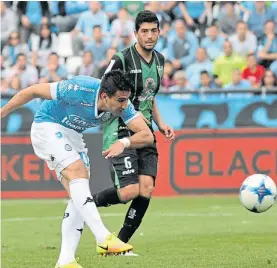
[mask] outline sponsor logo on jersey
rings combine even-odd
[[[135,170],[133,169],[129,169],[124,171],[123,170],[122,175],[127,175],[136,173],[135,172]]]
[[[84,87],[80,87],[79,90],[82,91],[91,92],[95,92],[95,89]]]
[[[130,70],[131,75],[132,73],[137,74],[138,73],[142,73],[142,70],[140,69],[136,69],[134,70]]]
[[[157,85],[156,84],[153,78],[150,77],[146,79],[143,91],[142,90],[141,94],[138,99],[140,101],[144,101],[148,100],[153,101],[155,96],[155,90]]]
[[[75,91],[77,91],[79,89],[79,85],[77,84],[72,84],[74,85],[70,84],[69,84],[67,88],[68,90],[69,91],[73,89]]]
[[[97,126],[97,125],[92,123],[92,122],[87,121],[84,119],[76,115],[69,115],[69,117],[64,117],[62,121],[62,123],[69,127],[74,129],[76,130],[83,131],[88,128]]]
[[[96,125],[91,122],[87,121],[84,119],[76,115],[69,115],[69,119],[71,122],[80,126],[87,127],[92,127]]]
[[[67,81],[63,80],[58,83],[58,87],[60,91],[66,91],[67,89]]]
[[[81,102],[81,105],[88,107],[93,107],[94,105],[93,104]]]
[[[122,130],[126,130],[127,128],[127,126],[119,126],[119,128],[117,129]]]
[[[159,77],[162,78],[164,70],[163,66],[161,66],[157,65],[158,73],[159,73]]]

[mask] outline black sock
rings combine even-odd
[[[97,207],[108,207],[108,206],[117,204],[122,203],[119,197],[117,192],[117,188],[114,187],[108,188],[100,192],[99,192],[92,196]]]
[[[118,238],[122,240],[123,242],[127,243],[138,228],[140,226],[143,216],[144,218],[145,213],[147,210],[150,202],[150,198],[142,197],[143,196],[138,196],[137,198],[133,200],[127,212],[124,223],[118,235]]]

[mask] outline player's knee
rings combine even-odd
[[[140,184],[139,195],[147,197],[151,196],[153,192],[155,187],[154,186],[154,182],[153,178],[149,176],[144,176],[146,177],[140,178]]]
[[[139,184],[132,184],[124,187],[119,190],[120,196],[120,200],[121,198],[122,203],[126,203],[131,200],[135,199],[139,194]]]
[[[149,197],[150,195],[151,197],[154,190],[155,186],[154,188],[153,182],[148,182],[150,183],[147,183],[140,185],[139,195]]]
[[[61,172],[63,176],[64,177],[68,180],[76,179],[81,178],[88,178],[88,171],[84,164],[82,160],[78,160],[68,166]]]

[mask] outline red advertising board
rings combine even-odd
[[[188,130],[176,131],[176,139],[171,143],[167,142],[161,134],[157,133],[159,157],[159,170],[156,182],[155,196],[173,196],[182,194],[237,193],[243,180],[248,176],[255,173],[262,173],[267,174],[277,183],[277,129],[235,129],[233,130]],[[49,171],[47,165],[34,154],[29,137],[2,137],[1,144],[1,162],[2,198],[50,198],[67,197],[66,193],[58,182],[54,173]],[[100,134],[87,134],[85,138],[89,151],[89,156],[92,170],[91,189],[93,193],[111,186],[108,163],[101,155],[101,142],[102,138]]]
[[[4,137],[1,137],[1,186],[2,184],[1,198],[59,198],[66,197],[67,193],[63,189],[61,185],[57,182],[57,178],[55,172],[49,170],[46,163],[37,157],[34,153],[31,144],[30,137],[13,137],[8,136]]]
[[[21,137],[17,136],[3,136],[1,139],[1,198],[63,198],[67,197],[67,194],[60,183],[57,180],[55,172],[49,170],[46,163],[35,155],[31,143],[30,137],[28,136]],[[98,133],[96,134],[86,134],[84,135],[89,153],[90,162],[93,171],[91,175],[90,184],[92,193],[95,193],[110,186],[112,182],[110,178],[108,162],[102,155],[102,135]]]
[[[236,193],[240,187],[243,180],[248,176],[255,173],[263,173],[269,175],[276,183],[277,171],[277,129],[235,129],[233,130],[196,130],[188,131],[184,130],[176,132],[176,139],[171,143],[166,142],[161,135],[157,134],[159,153],[159,171],[156,184],[155,195],[160,196],[168,196],[181,194],[214,193]]]

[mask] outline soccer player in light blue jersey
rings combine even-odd
[[[127,138],[119,139],[103,152],[105,158],[115,157],[122,153],[125,148],[138,148],[152,144],[154,139],[150,130],[141,116],[136,111],[129,100],[132,84],[122,71],[116,70],[108,72],[101,80],[85,76],[77,76],[70,79],[55,83],[37,84],[20,91],[0,110],[1,117],[5,117],[9,113],[35,98],[41,98],[46,99],[42,104],[36,114],[31,129],[31,138],[33,147],[37,156],[46,161],[51,170],[55,170],[59,179],[71,198],[66,209],[62,225],[62,242],[60,256],[55,268],[78,268],[82,267],[75,261],[75,253],[85,222],[95,236],[97,243],[96,249],[98,254],[124,253],[132,249],[131,245],[124,243],[109,232],[103,223],[96,207],[89,188],[89,160],[83,139],[82,132],[88,128],[98,126],[115,116],[120,117],[123,121],[134,134]]]

